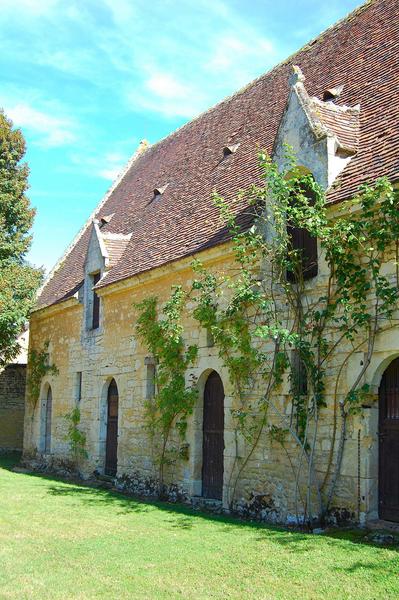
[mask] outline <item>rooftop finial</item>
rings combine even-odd
[[[298,65],[293,65],[292,68],[292,73],[289,79],[289,84],[291,87],[295,85],[299,82],[302,83],[305,81],[305,77],[301,69]]]
[[[150,144],[147,139],[142,139],[139,144],[137,151],[138,155],[142,153],[149,148]]]

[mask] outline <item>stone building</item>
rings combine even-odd
[[[27,353],[29,335],[27,330],[19,338],[19,343],[21,347],[20,352],[13,362],[0,370],[0,452],[18,451],[22,451],[24,427],[25,397]]]
[[[274,69],[151,147],[144,141],[48,277],[30,321],[30,347],[39,350],[49,341],[49,361],[57,366],[59,373],[43,377],[39,401],[34,410],[27,394],[24,447],[25,456],[56,464],[70,458],[64,415],[77,405],[81,413],[80,428],[85,432],[87,457],[79,466],[84,475],[107,473],[140,494],[152,491],[156,475],[150,437],[144,422],[145,400],[153,394],[154,360],[136,337],[133,303],[154,295],[164,301],[172,284],[186,285],[193,277],[190,263],[197,255],[208,267],[228,267],[233,259],[232,245],[210,196],[214,188],[230,202],[240,227],[250,226],[244,198],[233,203],[240,190],[259,180],[256,158],[257,147],[265,148],[279,164],[285,141],[293,147],[298,161],[326,190],[332,214],[338,203],[351,197],[362,183],[386,174],[394,183],[399,179],[399,104],[394,97],[399,84],[399,5],[396,0],[375,0],[365,4]],[[228,507],[230,473],[238,450],[232,426],[232,387],[223,361],[203,330],[188,317],[184,323],[184,341],[199,344],[197,363],[187,372],[187,382],[194,376],[200,393],[187,432],[188,456],[168,472],[168,486],[187,501],[205,498]],[[383,487],[378,417],[380,383],[386,370],[396,370],[399,353],[399,330],[395,328],[377,338],[371,364],[365,379],[371,390],[369,406],[349,424],[341,472],[334,499],[335,512],[363,521],[383,516],[399,521],[399,432],[393,417],[391,441],[390,473],[397,485]],[[247,465],[237,489],[237,507],[265,518],[288,522],[294,518],[294,483],[285,454],[266,437]],[[323,475],[323,458],[331,449],[333,407],[329,403],[322,416],[320,470]],[[351,352],[343,345],[342,352],[348,356],[343,385],[349,387],[365,351]],[[203,434],[213,409],[214,427],[221,436],[210,462]],[[312,283],[317,286],[326,274],[321,263]],[[390,393],[399,407],[399,388],[392,383]],[[386,268],[396,269],[392,260]]]

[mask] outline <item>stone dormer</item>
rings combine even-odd
[[[85,309],[85,328],[88,330],[97,328],[93,326],[93,313],[95,303],[98,302],[95,292],[93,288],[101,279],[107,271],[118,263],[126,248],[131,236],[118,233],[113,233],[101,230],[101,225],[104,220],[106,225],[110,220],[106,218],[101,220],[94,219],[92,222],[90,236],[84,266],[84,283],[80,293],[80,300],[84,303]]]
[[[279,165],[283,166],[285,147],[285,143],[292,147],[298,164],[311,172],[318,183],[326,190],[330,187],[357,151],[359,135],[359,117],[360,107],[339,106],[330,101],[324,101],[309,96],[304,85],[305,77],[298,66],[294,66],[292,75],[289,80],[290,91],[285,111],[280,123],[273,150],[273,158]]]

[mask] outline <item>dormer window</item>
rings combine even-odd
[[[94,288],[99,281],[101,277],[101,273],[99,272],[92,275],[92,287],[93,285],[92,294],[93,294],[92,299],[92,329],[98,329],[100,320],[100,299]]]
[[[240,145],[239,143],[235,143],[237,144],[226,145],[223,149],[223,156],[226,157],[230,155],[235,153],[238,149]]]
[[[326,89],[323,93],[323,101],[327,102],[331,102],[338,98],[341,94],[344,88],[344,85],[342,85],[335,87]]]
[[[169,184],[170,183],[165,184],[165,185],[154,188],[154,198],[161,196],[166,190]]]
[[[100,218],[99,225],[100,229],[109,223],[114,215],[114,212],[113,214],[107,215],[104,216]]]

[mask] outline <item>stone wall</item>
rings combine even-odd
[[[0,451],[15,450],[22,450],[23,442],[23,432],[25,404],[26,365],[20,364],[7,365],[0,373]]]
[[[161,302],[167,298],[172,284],[190,284],[192,275],[188,259],[101,290],[101,323],[98,329],[89,331],[84,314],[84,305],[76,298],[32,314],[30,327],[30,346],[38,351],[49,341],[50,362],[57,366],[60,374],[46,377],[42,383],[42,393],[35,407],[28,401],[25,422],[24,452],[26,457],[37,455],[42,447],[46,392],[50,384],[52,388],[51,456],[41,456],[39,460],[63,463],[71,458],[66,436],[67,422],[64,415],[78,403],[81,413],[81,428],[86,434],[88,459],[80,461],[79,468],[84,477],[104,472],[107,391],[111,378],[115,379],[119,394],[118,484],[143,495],[154,494],[158,471],[144,416],[147,384],[147,350],[136,340],[134,303],[152,295],[158,296]],[[371,385],[370,407],[349,420],[342,469],[333,503],[333,517],[337,520],[365,520],[377,516],[378,462],[377,421],[377,392],[384,365],[399,354],[398,331],[397,326],[377,339],[373,361],[365,381]],[[194,377],[197,382],[199,397],[187,431],[188,457],[171,466],[167,473],[166,482],[170,497],[190,501],[201,495],[202,443],[202,405],[205,382],[210,372],[215,369],[222,379],[225,393],[224,474],[223,507],[228,508],[232,490],[232,473],[246,451],[244,441],[236,438],[230,409],[234,407],[232,388],[216,347],[209,347],[206,332],[199,329],[197,324],[187,317],[184,321],[184,336],[187,343],[199,345],[199,358],[187,374],[187,383]],[[293,522],[296,517],[295,490],[296,484],[290,463],[298,461],[298,448],[293,440],[289,439],[284,449],[265,432],[242,473],[236,489],[234,507],[240,514],[277,522]],[[364,355],[363,351],[353,351],[353,347],[342,342],[336,364],[327,374],[327,406],[321,412],[316,453],[317,477],[323,481],[334,434],[334,417],[339,411],[334,393],[338,366],[344,364],[339,391],[343,395],[355,378]],[[231,254],[228,244],[202,253],[202,258],[209,266],[230,268]],[[289,408],[289,381],[284,381],[274,400],[283,415]],[[81,401],[76,398],[76,377],[82,372]],[[322,287],[325,274],[321,260],[320,273],[313,285]],[[281,424],[281,418],[271,416],[271,423]]]

